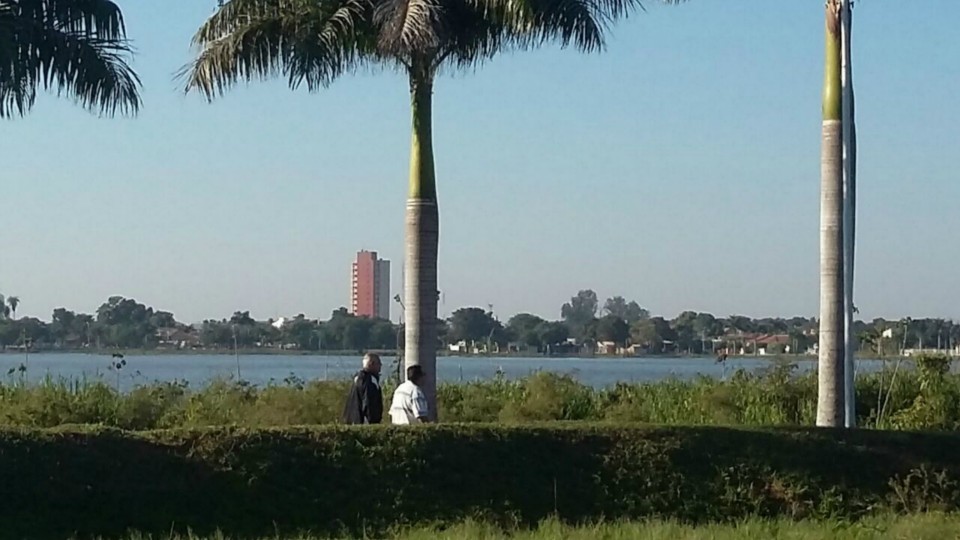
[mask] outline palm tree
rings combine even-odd
[[[0,293],[0,320],[7,318],[9,314],[9,308],[7,304],[4,296]]]
[[[33,107],[38,87],[56,90],[57,94],[70,96],[83,107],[107,115],[137,112],[141,104],[139,93],[140,80],[127,63],[131,50],[127,41],[123,17],[119,8],[109,0],[0,0],[0,118],[24,115]]]
[[[857,148],[855,114],[855,97],[853,87],[852,54],[852,28],[853,0],[841,0],[841,46],[842,122],[844,193],[844,285],[845,339],[845,427],[855,427],[856,415],[855,369],[853,343],[854,314],[857,310],[854,301],[854,276],[856,225],[856,196]]]
[[[950,319],[948,329],[949,334],[948,343],[948,348],[951,352],[950,353],[952,356],[955,350],[956,352],[959,342],[960,344],[960,325],[956,324]]]
[[[20,303],[20,299],[16,296],[12,296],[7,298],[7,303],[9,306],[12,313],[13,318],[16,319],[16,312],[18,307]]]
[[[311,92],[331,84],[339,75],[376,64],[403,71],[408,75],[412,114],[412,135],[406,222],[405,285],[405,364],[422,366],[429,377],[424,388],[435,415],[438,281],[437,277],[439,219],[432,137],[432,98],[434,81],[439,72],[475,67],[506,49],[526,49],[552,41],[590,51],[602,50],[607,23],[627,12],[639,0],[228,0],[201,26],[193,40],[199,51],[196,60],[183,69],[187,91],[199,91],[211,100],[238,82],[284,75],[293,90],[305,84]]]
[[[821,170],[820,261],[820,323],[818,361],[818,392],[817,425],[834,427],[844,425],[844,328],[845,324],[844,303],[843,169],[841,115],[842,111],[841,71],[841,0],[826,0],[825,77],[823,95],[823,108]]]

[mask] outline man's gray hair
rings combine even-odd
[[[379,355],[372,353],[368,353],[363,356],[362,362],[362,367],[365,369],[371,366],[375,362],[380,362],[380,358]]]

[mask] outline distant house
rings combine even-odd
[[[496,354],[500,352],[500,347],[498,343],[493,343],[489,344],[481,342],[472,342],[468,344],[468,342],[462,339],[461,341],[448,345],[450,352],[460,354],[471,354],[475,355],[484,354]]]
[[[753,344],[755,340],[761,336],[760,334],[741,332],[729,333],[714,341],[714,349],[723,349],[733,354],[741,355],[752,354],[754,350]]]
[[[757,354],[762,355],[784,353],[790,353],[792,340],[790,336],[786,334],[768,334],[759,337],[754,341]]]
[[[466,342],[462,340],[456,343],[450,343],[448,346],[450,352],[457,353],[461,354],[468,353],[470,349]]]
[[[595,347],[595,354],[604,355],[611,355],[618,354],[619,351],[616,343],[612,341],[597,341]]]
[[[741,355],[747,355],[752,354],[763,355],[789,353],[793,351],[793,339],[787,334],[774,334],[743,333],[723,336],[719,341],[725,348]],[[718,348],[717,339],[713,347]]]
[[[163,348],[173,348],[180,349],[198,347],[200,344],[200,338],[195,334],[189,332],[182,328],[170,327],[164,327],[157,330],[155,335],[158,341],[158,347]]]

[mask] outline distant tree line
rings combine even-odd
[[[398,327],[387,320],[354,317],[344,307],[333,312],[329,320],[322,322],[299,315],[290,319],[258,321],[253,319],[248,311],[237,311],[228,318],[204,321],[196,326],[177,322],[172,313],[155,309],[131,299],[116,296],[110,298],[92,314],[78,313],[62,308],[55,309],[49,322],[30,317],[14,318],[11,307],[0,311],[0,348],[63,349],[111,349],[200,348],[204,349],[263,348],[281,348],[303,350],[344,350],[395,349],[399,338]]]
[[[655,316],[637,303],[616,295],[601,304],[594,290],[582,290],[561,306],[559,320],[548,320],[530,313],[518,313],[504,323],[489,309],[466,307],[454,311],[448,319],[440,321],[439,345],[467,352],[581,353],[605,344],[647,354],[710,354],[722,350],[750,355],[762,346],[768,354],[807,351],[816,344],[817,319],[800,317],[756,319],[737,315],[718,317],[711,314],[686,311],[671,319]],[[300,315],[291,318],[255,320],[248,311],[237,311],[227,318],[188,325],[177,321],[173,314],[120,296],[111,297],[92,314],[78,313],[62,308],[54,309],[50,321],[15,316],[21,300],[0,295],[0,349],[136,349],[181,348],[212,350],[255,349],[281,349],[311,351],[341,351],[392,350],[403,344],[403,328],[387,320],[355,317],[344,308],[336,309],[325,322]],[[949,349],[960,345],[960,325],[946,319],[857,320],[856,329],[862,351],[877,355],[895,355],[906,349]]]

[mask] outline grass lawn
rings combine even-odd
[[[871,517],[857,522],[821,521],[785,521],[749,520],[736,524],[722,524],[695,526],[664,522],[611,523],[585,526],[568,526],[552,520],[544,521],[538,528],[508,530],[492,525],[476,522],[467,522],[447,527],[419,528],[400,531],[391,537],[400,540],[432,540],[436,539],[479,540],[509,539],[515,540],[785,540],[960,540],[960,514],[922,514],[906,516]],[[170,537],[132,535],[129,540],[231,540],[225,536],[201,537],[178,536]],[[325,537],[301,536],[297,537],[269,537],[262,540],[319,540]]]

